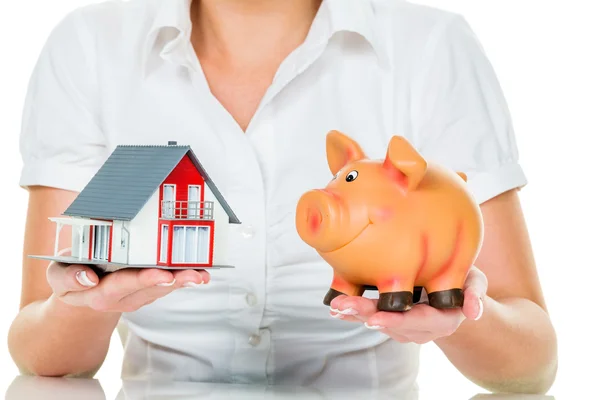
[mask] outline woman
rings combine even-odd
[[[434,341],[465,376],[489,390],[543,392],[553,384],[556,367],[556,339],[545,305],[516,191],[525,185],[509,114],[493,71],[469,25],[458,15],[399,1],[339,0],[170,1],[138,0],[126,3],[102,3],[73,11],[51,34],[34,72],[25,109],[21,148],[24,160],[21,185],[31,191],[25,239],[25,254],[50,254],[55,228],[46,220],[63,212],[117,144],[165,144],[170,140],[191,145],[244,224],[229,231],[229,253],[235,270],[207,272],[123,271],[100,278],[85,266],[63,267],[25,258],[21,310],[10,329],[9,346],[15,362],[24,370],[44,376],[90,375],[103,363],[115,325],[121,320],[128,328],[123,377],[327,386],[409,387],[414,384],[418,366],[418,344]],[[392,134],[405,135],[426,158],[465,172],[484,215],[486,233],[482,250],[466,281],[464,309],[442,312],[420,303],[408,314],[376,313],[374,299],[339,296],[328,311],[321,302],[331,280],[331,269],[297,237],[294,226],[294,207],[300,194],[331,179],[324,153],[324,134],[336,128],[357,140],[369,155],[381,157]]]

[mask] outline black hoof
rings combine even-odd
[[[429,293],[428,295],[429,301],[429,305],[435,308],[440,309],[460,308],[463,306],[464,298],[462,289],[452,289],[448,290]]]
[[[413,293],[406,291],[401,292],[381,293],[377,304],[378,310],[383,311],[400,312],[407,311],[411,309],[413,304]]]
[[[344,295],[344,293],[343,293],[331,288],[328,292],[324,298],[323,303],[325,305],[330,306],[332,300],[341,295]]]
[[[413,304],[415,304],[419,302],[421,298],[423,289],[423,287],[416,287],[414,288],[413,297]]]

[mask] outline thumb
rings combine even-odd
[[[52,262],[47,269],[47,280],[56,295],[61,296],[69,292],[86,290],[96,286],[100,280],[96,273],[90,267],[82,265],[68,265]]]
[[[466,318],[472,320],[477,320],[481,318],[484,310],[484,302],[488,286],[487,278],[483,272],[476,267],[472,267],[468,274],[467,278],[465,282],[463,312]]]

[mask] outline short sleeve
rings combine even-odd
[[[95,61],[93,37],[85,25],[81,13],[73,12],[54,28],[44,46],[32,74],[27,91],[23,113],[20,140],[20,150],[23,163],[19,184],[25,188],[36,185],[52,187],[80,192],[99,168],[106,156],[106,147],[104,137],[99,125],[97,67]]]
[[[419,149],[426,159],[441,163],[457,171],[464,172],[468,178],[468,185],[479,204],[511,189],[520,189],[528,183],[519,161],[519,155],[510,114],[502,91],[494,71],[479,41],[465,19],[459,15],[454,16],[434,33],[424,50],[424,55],[416,69],[412,98],[415,139]]]

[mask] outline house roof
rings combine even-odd
[[[189,146],[173,145],[164,146],[156,145],[119,145],[73,202],[62,215],[114,220],[132,220],[140,211],[162,183],[179,163],[184,156],[188,155],[210,189],[229,217],[229,223],[241,223],[236,216]]]

